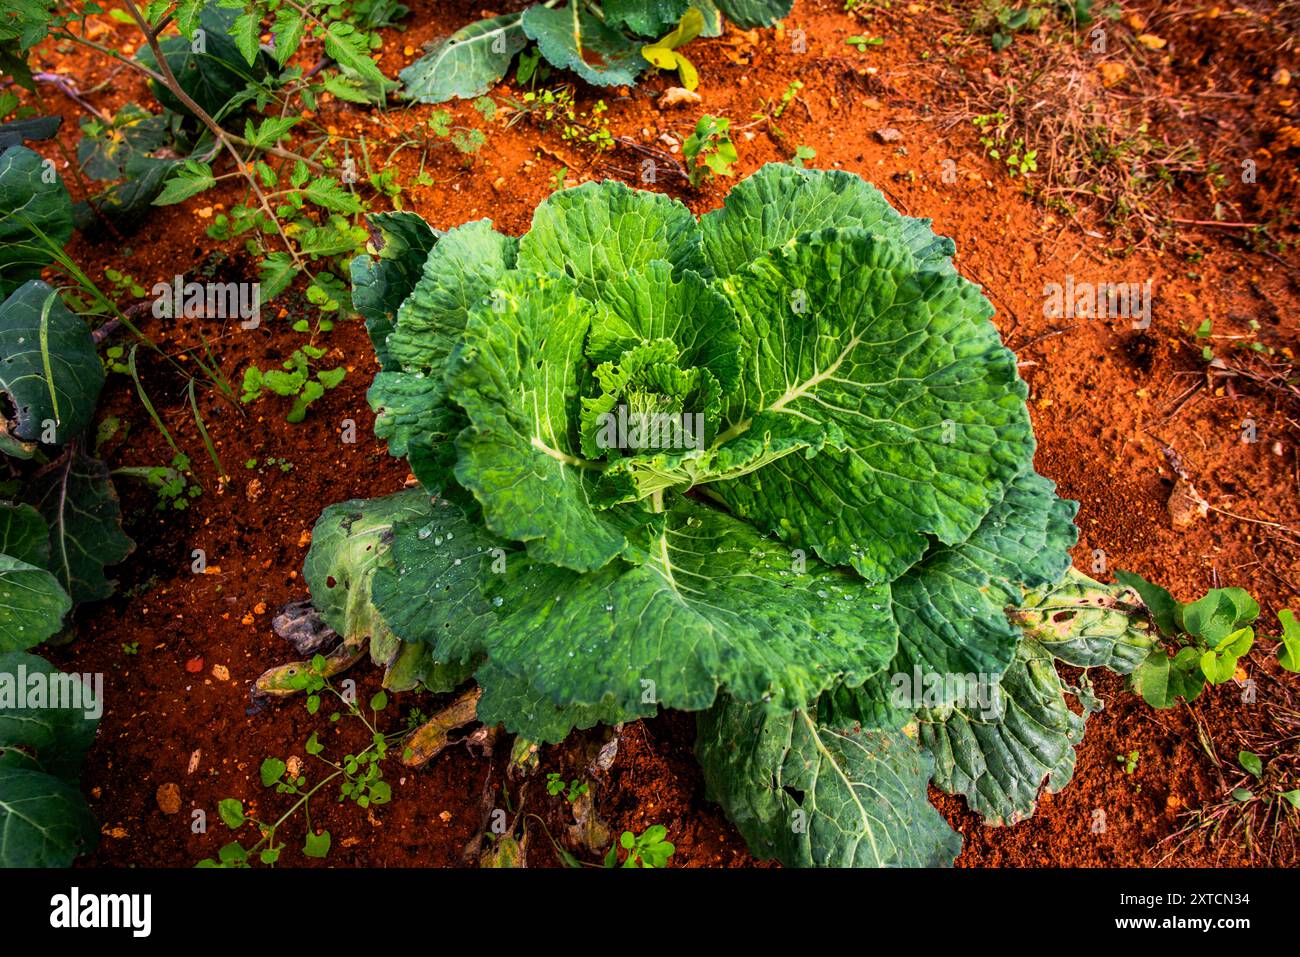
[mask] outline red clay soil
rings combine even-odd
[[[1039,41],[1023,37],[1001,57],[933,3],[900,4],[867,23],[842,13],[840,0],[800,0],[782,27],[698,42],[690,48],[703,80],[704,104],[660,111],[655,101],[670,79],[654,75],[633,90],[576,89],[580,110],[604,97],[610,132],[651,148],[668,132],[681,141],[703,111],[734,119],[742,176],[805,145],[816,149],[815,165],[854,170],[957,244],[956,268],[987,289],[1003,336],[1020,357],[1039,443],[1036,467],[1081,504],[1076,564],[1086,572],[1101,549],[1110,568],[1135,569],[1188,600],[1216,583],[1246,585],[1263,605],[1262,632],[1276,632],[1276,610],[1298,603],[1297,411],[1277,392],[1243,379],[1208,378],[1192,330],[1209,317],[1220,355],[1242,359],[1234,344],[1257,340],[1290,359],[1297,340],[1297,257],[1245,229],[1189,225],[1131,248],[1112,246],[1095,209],[1049,212],[983,152],[971,123],[939,124],[941,110],[961,105],[951,78],[1019,70]],[[365,391],[377,366],[360,321],[345,321],[321,341],[350,374],[297,425],[285,425],[279,398],[239,407],[200,389],[199,404],[229,478],[223,482],[203,451],[177,369],[141,349],[141,379],[206,491],[184,512],[154,510],[152,492],[119,482],[135,553],[117,569],[117,596],[79,612],[75,642],[47,651],[62,668],[106,673],[107,708],[83,778],[104,835],[87,866],[192,865],[230,838],[214,814],[219,799],[238,796],[264,820],[288,806],[257,779],[263,757],[306,757],[301,744],[316,730],[332,753],[366,737],[287,702],[247,715],[249,684],[267,667],[294,657],[269,626],[276,609],[307,594],[299,572],[312,526],[325,504],[399,490],[408,470],[373,439]],[[959,799],[932,796],[965,840],[960,866],[1124,866],[1170,864],[1249,863],[1239,843],[1161,845],[1186,811],[1219,799],[1233,777],[1211,761],[1196,732],[1206,727],[1223,761],[1236,755],[1232,732],[1263,726],[1266,711],[1289,693],[1264,640],[1242,665],[1259,686],[1258,704],[1246,705],[1236,681],[1207,692],[1196,704],[1157,713],[1108,676],[1098,683],[1106,708],[1090,719],[1073,781],[1015,828],[983,827]],[[1147,64],[1157,86],[1128,94],[1190,99],[1196,110],[1164,110],[1169,137],[1194,136],[1209,156],[1225,138],[1258,161],[1261,198],[1231,183],[1212,198],[1204,176],[1178,178],[1158,202],[1181,220],[1211,220],[1216,199],[1243,221],[1279,206],[1296,209],[1296,144],[1277,131],[1296,122],[1295,93],[1270,79],[1280,66],[1298,72],[1296,52],[1256,26],[1272,5],[1253,2],[1217,25],[1192,16],[1203,4],[1130,4],[1167,43]],[[485,129],[486,145],[470,159],[441,144],[427,156],[432,185],[417,185],[417,151],[396,156],[403,203],[442,229],[483,216],[518,235],[562,170],[569,184],[612,176],[634,184],[642,155],[623,146],[599,154],[531,121],[486,123],[467,103],[449,106],[458,123]],[[334,834],[330,865],[454,866],[482,822],[481,794],[504,783],[503,757],[457,744],[426,768],[401,775],[390,761],[393,802],[365,812],[322,791],[311,820]],[[749,866],[755,864],[718,807],[704,800],[689,715],[668,715],[624,728],[614,764],[592,782],[600,814],[615,831],[664,824],[677,848],[673,866]],[[252,269],[238,246],[205,238],[213,213],[241,200],[234,186],[154,213],[126,238],[75,239],[70,252],[96,280],[111,266],[146,285],[209,265],[237,277]],[[291,322],[314,313],[298,290],[282,296],[258,330],[240,331],[236,321],[147,319],[143,330],[182,366],[207,337],[226,376],[237,383],[249,362],[267,368],[302,343]],[[1127,321],[1045,319],[1042,287],[1071,273],[1077,281],[1154,281],[1151,329],[1134,332]],[[480,15],[477,3],[413,1],[405,31],[387,30],[380,67],[391,76],[418,56],[421,45]],[[103,411],[130,423],[129,439],[105,450],[112,467],[166,463],[172,456],[122,375],[106,385]],[[314,121],[340,136],[393,141],[424,123],[433,107],[375,111],[328,103]],[[1188,530],[1174,530],[1165,508],[1173,478],[1161,449],[1175,448],[1214,511]],[[69,73],[86,90],[108,78],[112,64],[77,50],[44,49],[44,68]],[[542,771],[577,776],[599,731],[542,751]],[[730,179],[692,189],[670,172],[655,185],[702,213],[721,204]],[[546,795],[540,774],[529,783],[523,811],[541,815],[553,835],[566,821],[563,799]],[[141,83],[125,71],[91,101],[102,110],[150,100]],[[74,151],[80,108],[47,89],[45,106],[66,116],[60,146]],[[797,79],[805,85],[778,121],[750,121]],[[181,813],[164,815],[154,795],[167,782],[180,786]],[[530,864],[555,864],[544,833],[531,829]],[[363,696],[378,690],[380,674],[366,661],[352,669]],[[136,40],[130,28],[105,19],[106,42],[123,49]],[[299,853],[301,823],[292,823],[284,864],[316,865]],[[843,40],[864,31],[887,41],[860,54]],[[205,549],[209,574],[190,574],[190,551]],[[400,695],[399,710],[432,707],[426,696]],[[191,832],[192,808],[212,819],[208,834]],[[341,442],[341,422],[356,420],[358,443]],[[1198,85],[1237,96],[1194,101]],[[1296,238],[1285,217],[1272,220],[1276,238]],[[1242,443],[1241,422],[1254,420],[1259,441]],[[1137,767],[1127,774],[1115,756],[1137,750]],[[499,103],[518,93],[505,84],[493,92]],[[1094,833],[1095,809],[1105,811],[1107,828]],[[956,162],[956,182],[942,177],[947,159]],[[893,128],[902,136],[886,144],[876,131]]]

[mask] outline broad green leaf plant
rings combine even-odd
[[[471,99],[485,93],[506,75],[514,58],[531,43],[552,67],[574,72],[588,83],[603,87],[633,84],[648,67],[677,72],[681,85],[693,90],[698,84],[698,73],[680,48],[699,36],[716,37],[722,33],[724,19],[746,28],[771,25],[791,11],[793,0],[602,0],[598,3],[575,0],[546,0],[518,12],[494,16],[470,24],[452,34],[400,73],[402,95],[421,103],[442,103],[454,98]]]
[[[1012,822],[1032,812],[1042,783],[1056,790],[1069,779],[1085,718],[1066,705],[1067,693],[1094,704],[1085,679],[1073,688],[1058,676],[1056,662],[1131,672],[1153,645],[1135,594],[1068,572],[1075,508],[1033,469],[1034,438],[1014,355],[999,340],[988,301],[952,267],[953,246],[853,174],[770,164],[736,186],[722,208],[698,218],[673,199],[606,180],[555,193],[542,203],[523,237],[504,236],[483,219],[439,234],[410,212],[372,217],[372,254],[353,260],[353,300],[365,315],[381,367],[369,392],[378,436],[407,461],[422,487],[327,508],[306,563],[314,603],[347,642],[377,634],[386,652],[372,657],[441,691],[472,674],[481,689],[477,717],[532,742],[559,742],[573,731],[678,709],[698,714],[698,752],[708,787],[757,854],[793,865],[910,866],[951,863],[961,842],[926,800],[928,783],[962,795],[991,822]]]
[[[32,677],[43,687],[62,680],[80,689],[77,677],[61,675],[47,662],[26,651],[62,632],[74,604],[106,597],[114,588],[104,570],[129,554],[134,545],[121,530],[119,504],[106,465],[86,453],[87,437],[105,375],[87,319],[68,309],[59,291],[38,278],[72,233],[72,204],[62,180],[22,140],[45,138],[53,127],[33,135],[34,125],[5,124],[0,133],[15,134],[0,143],[0,359],[0,867],[62,867],[94,846],[98,829],[77,785],[81,759],[94,736],[97,719],[42,694],[38,703],[26,701]]]
[[[96,733],[99,708],[93,697],[82,697],[78,703],[63,691],[57,704],[52,698],[38,707],[24,707],[17,697],[37,684],[46,688],[82,688],[80,677],[62,674],[41,657],[21,652],[0,652],[0,867],[68,867],[78,855],[94,848],[99,830],[77,783],[82,760]]]

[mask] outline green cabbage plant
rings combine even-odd
[[[741,28],[768,27],[790,13],[794,0],[568,0],[547,0],[526,6],[522,11],[495,15],[468,24],[431,47],[425,55],[401,71],[402,95],[421,103],[438,103],[481,96],[503,79],[518,54],[519,66],[515,81],[522,86],[536,79],[541,58],[556,69],[571,71],[588,83],[603,87],[632,85],[649,66],[677,71],[684,86],[694,89],[698,81],[696,70],[679,48],[699,36],[718,37],[728,20]],[[525,52],[531,43],[536,53]]]
[[[481,688],[478,718],[534,742],[559,742],[574,730],[682,709],[698,714],[698,752],[708,787],[757,854],[793,865],[930,865],[952,862],[961,842],[927,801],[927,783],[961,795],[991,822],[1010,822],[1032,812],[1040,786],[1068,781],[1085,719],[1065,704],[1067,691],[1094,707],[1087,685],[1065,686],[1054,663],[1132,671],[1152,642],[1126,613],[1137,597],[1068,573],[1075,507],[1032,467],[1035,442],[1015,357],[999,340],[988,301],[952,267],[953,243],[896,210],[857,175],[771,164],[737,185],[722,208],[697,219],[681,202],[607,181],[556,192],[537,208],[530,230],[517,240],[478,220],[439,234],[409,212],[372,216],[373,254],[353,261],[354,301],[366,317],[382,368],[370,391],[378,436],[408,462],[421,488],[328,508],[307,562],[313,598],[347,639],[362,630],[382,636],[383,662],[439,691],[471,676]]]

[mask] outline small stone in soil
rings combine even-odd
[[[181,798],[179,785],[169,782],[159,786],[156,792],[156,802],[163,813],[170,815],[178,814],[181,809]]]
[[[894,128],[886,128],[875,131],[875,135],[880,142],[885,143],[889,143],[896,142],[902,139],[902,135],[900,131]]]

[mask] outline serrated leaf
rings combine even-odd
[[[275,59],[281,66],[285,65],[301,45],[305,31],[306,21],[304,14],[295,8],[283,5],[276,13],[272,32],[274,42],[273,46]]]
[[[380,83],[374,82],[373,77],[360,75],[350,70],[344,69],[336,73],[328,74],[324,80],[324,89],[340,99],[348,102],[362,104],[383,104],[389,91],[398,87],[397,82],[385,80]]]
[[[68,310],[54,289],[40,280],[28,281],[0,305],[0,390],[7,394],[14,414],[7,431],[21,441],[60,444],[78,436],[88,426],[104,381],[104,372],[87,324]],[[47,423],[55,423],[52,435],[47,432]]]
[[[422,103],[442,103],[454,98],[471,99],[485,93],[504,76],[512,59],[526,44],[520,13],[513,13],[478,21],[458,30],[423,57],[401,71],[398,77],[404,85],[404,96]]]
[[[927,787],[934,761],[907,734],[826,726],[813,711],[773,714],[726,699],[698,717],[696,751],[704,772],[708,797],[719,802],[757,857],[776,857],[787,867],[929,867],[950,865],[960,851],[961,839],[928,802]]]
[[[170,36],[161,39],[159,46],[181,88],[211,116],[226,125],[243,103],[248,83],[262,81],[269,75],[272,59],[254,48],[252,59],[246,57],[247,41],[242,49],[232,36],[237,18],[247,14],[206,2],[199,16],[199,25],[203,31],[203,42],[199,50],[188,37]],[[151,80],[150,89],[155,98],[170,111],[189,116],[189,109],[166,87]],[[142,46],[137,57],[143,65],[157,72],[158,64],[151,47]]]
[[[246,10],[235,17],[231,27],[231,36],[235,44],[247,63],[251,66],[256,62],[259,52],[261,25],[259,15],[251,10]]]
[[[296,117],[269,117],[261,120],[255,127],[251,119],[246,121],[244,137],[255,147],[263,149],[273,146],[289,132],[300,120]]]
[[[176,204],[215,186],[216,181],[209,164],[187,159],[183,165],[170,175],[164,183],[162,191],[152,201],[153,205],[162,206]]]
[[[174,18],[181,36],[191,37],[199,21],[200,15],[207,0],[178,0],[174,13]]]
[[[358,30],[353,24],[331,21],[326,26],[324,41],[325,52],[342,66],[356,74],[366,84],[382,89],[388,82],[369,55],[368,42],[368,34]]]
[[[105,576],[105,567],[122,561],[133,549],[135,544],[122,532],[118,499],[105,464],[78,450],[34,481],[31,487],[32,498],[50,527],[51,552],[50,569],[75,603],[101,599],[112,593],[115,584]]]
[[[314,204],[334,212],[349,215],[362,211],[363,207],[360,201],[337,180],[328,176],[321,176],[314,179],[304,187],[303,194],[306,199]]]
[[[262,260],[259,271],[260,294],[263,302],[269,302],[290,286],[297,274],[298,268],[289,252],[277,251],[269,254]]]
[[[31,48],[47,34],[51,19],[50,4],[45,0],[9,0],[4,17],[0,19],[0,41],[14,41],[18,49],[25,51]]]

